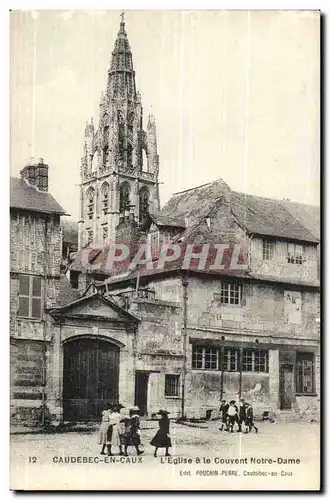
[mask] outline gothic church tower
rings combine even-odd
[[[146,131],[143,130],[143,113],[140,94],[136,91],[135,76],[131,51],[125,28],[124,16],[122,13],[120,27],[112,55],[105,94],[101,94],[99,123],[98,130],[94,128],[93,119],[86,123],[83,155],[81,165],[79,240],[79,249],[91,243],[101,244],[116,241],[116,228],[120,220],[134,214],[135,223],[141,227],[148,213],[156,213],[159,209],[159,194],[158,187],[159,159],[157,153],[156,129],[154,117],[149,115]]]

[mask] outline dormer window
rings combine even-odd
[[[303,246],[299,244],[289,243],[287,245],[287,262],[293,264],[302,264],[303,262]]]

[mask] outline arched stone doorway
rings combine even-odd
[[[104,409],[108,408],[111,403],[118,402],[119,392],[119,370],[120,350],[118,346],[106,340],[98,338],[80,338],[65,342],[63,346],[63,417],[65,421],[80,421],[99,420]]]

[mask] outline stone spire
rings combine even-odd
[[[132,55],[130,46],[125,28],[124,13],[122,13],[121,16],[120,29],[119,29],[112,54],[110,68],[108,72],[107,97],[110,99],[127,96],[134,99],[136,95],[135,74],[133,67]]]
[[[114,44],[105,92],[101,94],[99,112],[100,112],[97,130],[91,119],[86,123],[81,170],[81,190],[80,207],[81,219],[79,225],[79,249],[90,243],[102,243],[106,241],[116,241],[117,227],[125,215],[127,205],[132,208],[129,220],[134,227],[135,232],[141,229],[148,215],[155,213],[159,210],[158,178],[159,170],[159,160],[157,152],[156,126],[154,117],[150,115],[146,129],[143,129],[143,111],[140,93],[136,92],[135,75],[133,67],[132,54],[125,27],[124,14],[122,14],[120,25]]]

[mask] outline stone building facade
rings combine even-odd
[[[146,266],[127,275],[109,278],[102,289],[106,293],[129,297],[125,305],[140,318],[138,349],[142,364],[150,374],[157,370],[158,374],[151,377],[158,380],[158,403],[169,408],[172,413],[205,418],[207,410],[216,410],[222,397],[228,400],[243,397],[253,403],[256,413],[267,411],[287,411],[300,415],[308,414],[312,419],[318,414],[320,387],[320,330],[318,251],[318,225],[311,232],[293,216],[282,201],[242,195],[234,192],[220,180],[198,188],[174,195],[163,209],[162,214],[173,226],[178,219],[177,236],[171,240],[194,244],[211,242],[222,236],[222,241],[235,239],[244,243],[244,260],[248,264],[244,272],[224,269],[215,274],[208,269],[200,272],[196,265],[184,270],[180,261],[173,267],[158,271],[156,258],[150,271]],[[166,334],[160,324],[164,325],[161,314],[157,312],[163,302],[176,306],[172,327],[166,321]],[[164,377],[176,374],[177,388],[175,397],[167,397]],[[318,208],[300,205],[308,227],[307,212],[311,221],[317,219]],[[149,294],[143,308],[135,293],[137,279],[140,296],[144,286]],[[151,364],[146,353],[140,331],[154,352]],[[164,369],[160,369],[158,350],[168,357]],[[158,242],[162,241],[163,227],[159,227]],[[184,230],[180,227],[182,218],[188,222]]]
[[[21,173],[21,178],[11,178],[10,218],[10,310],[11,386],[11,415],[14,422],[26,421],[37,422],[44,419],[47,396],[47,368],[49,357],[49,347],[51,340],[51,319],[47,313],[47,308],[56,303],[56,297],[60,291],[60,267],[62,258],[60,216],[66,212],[48,192],[48,166],[41,160],[31,159]]]

